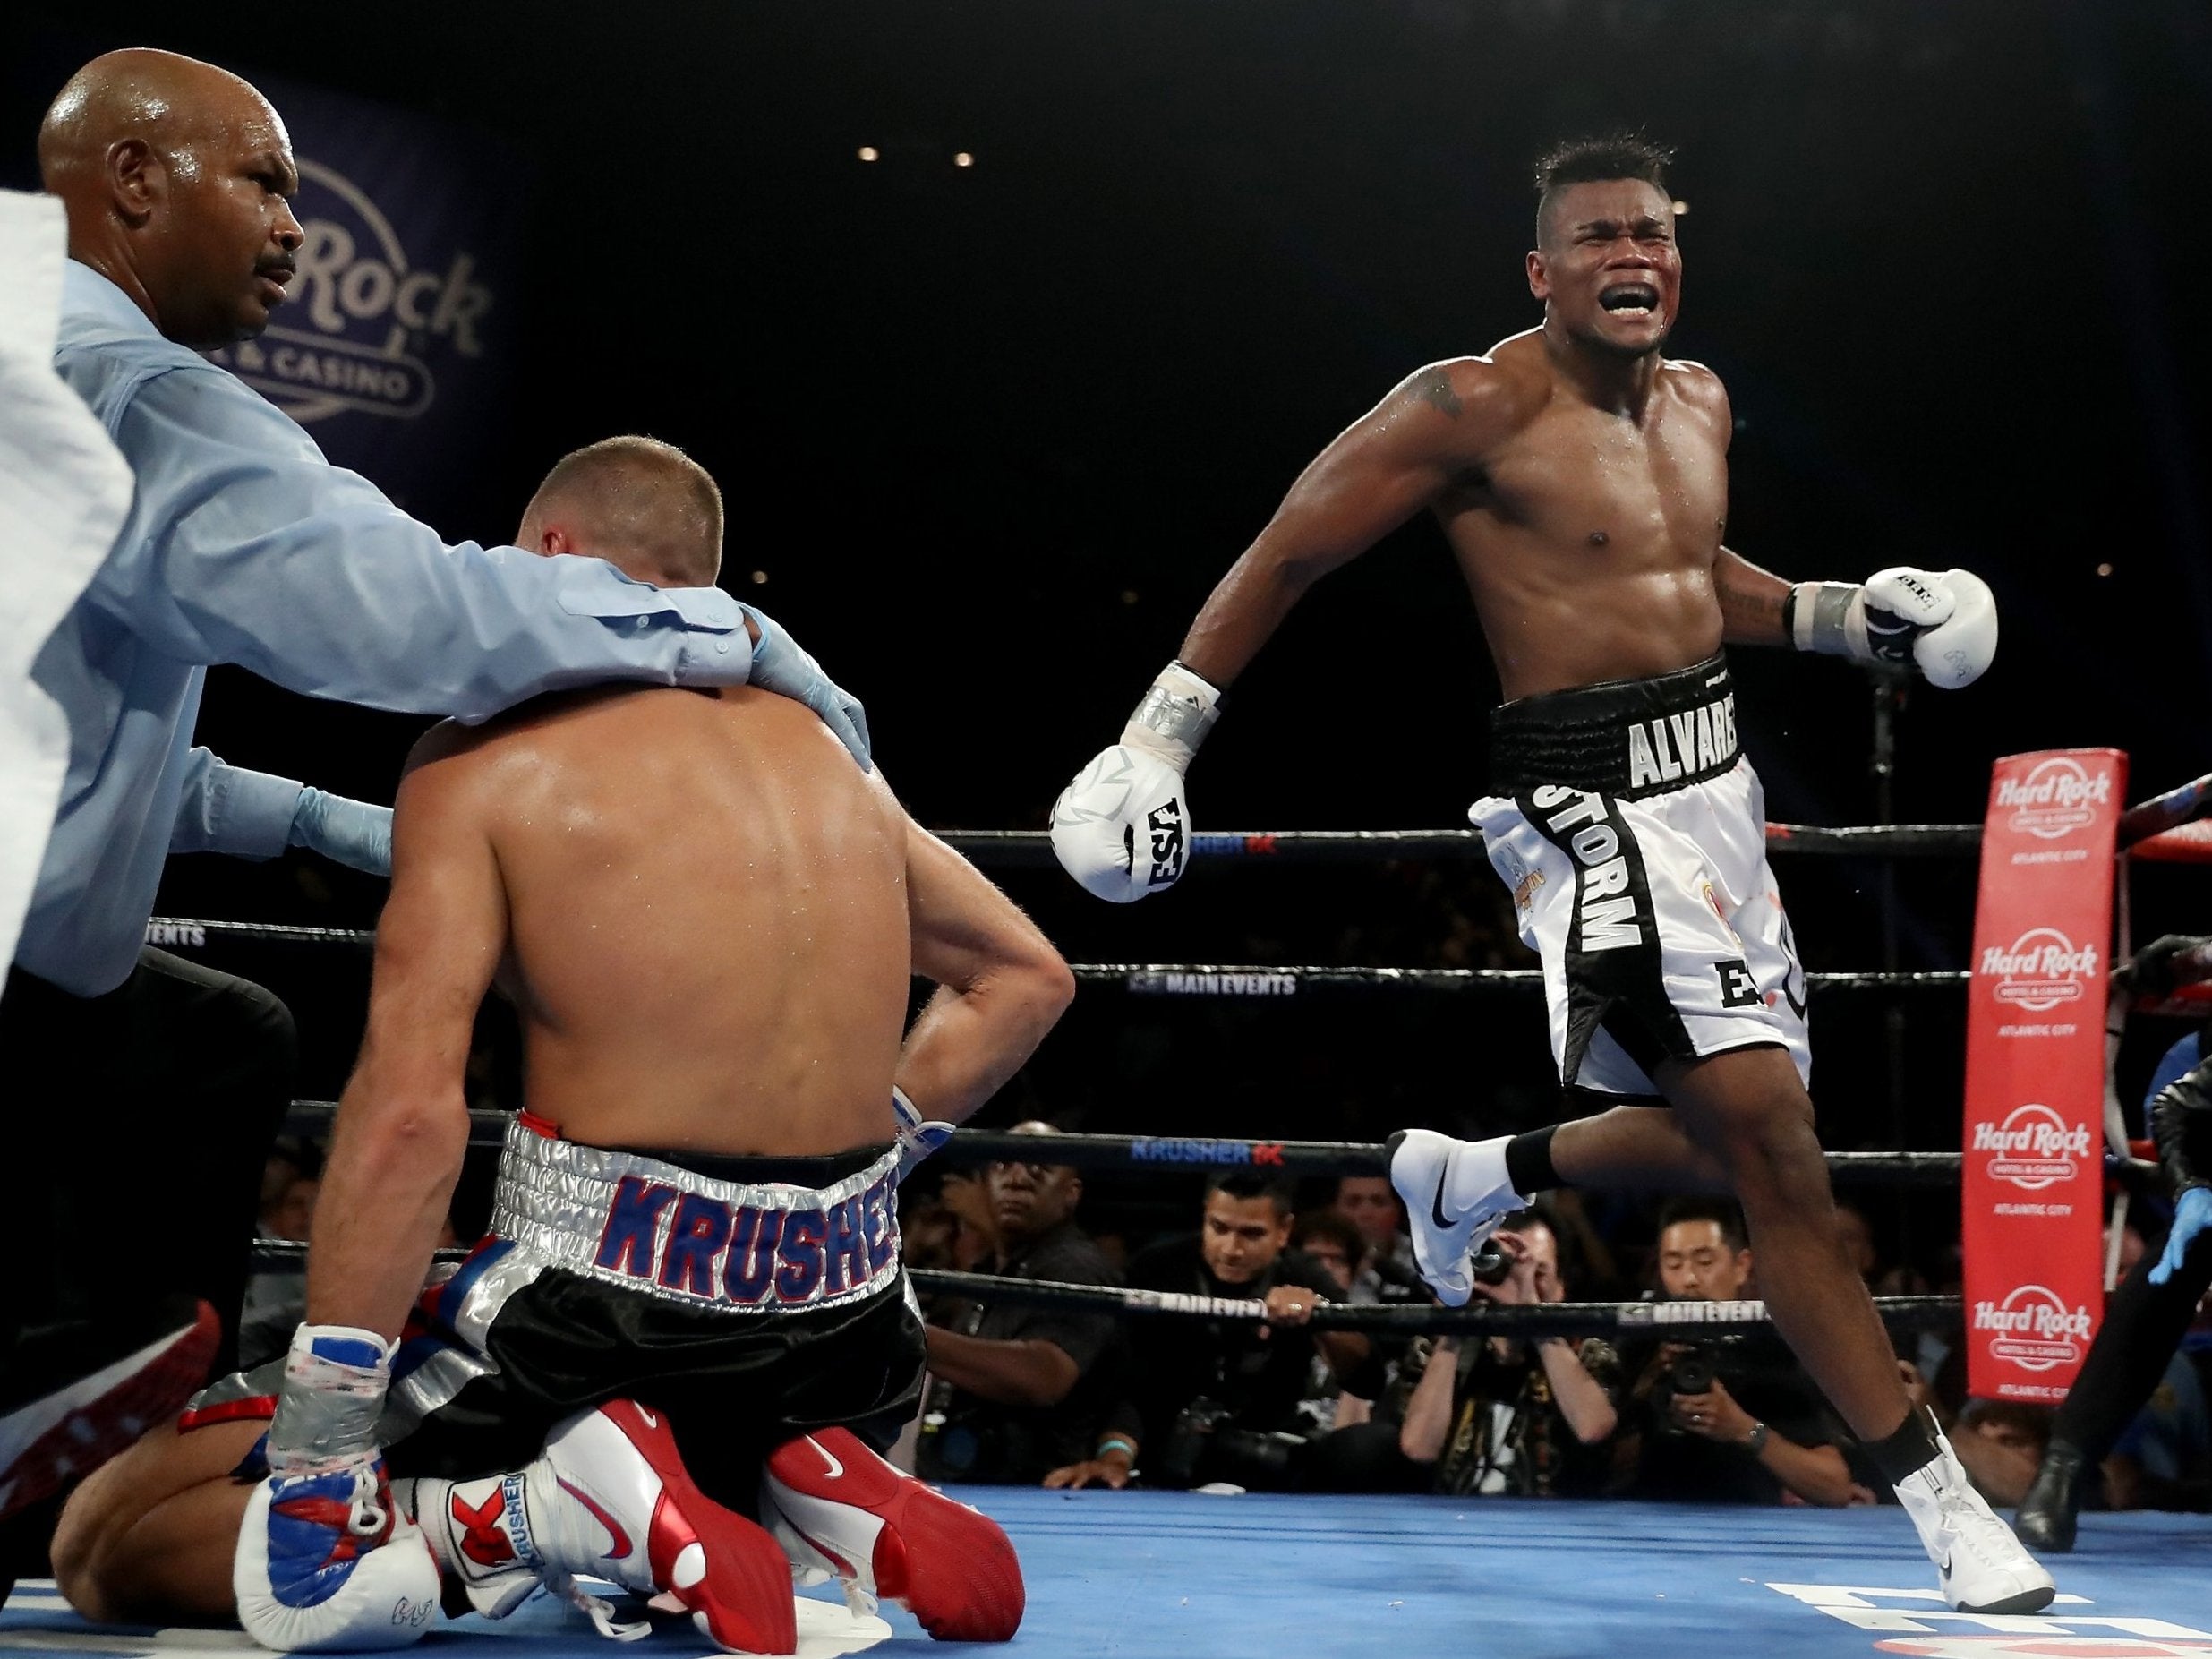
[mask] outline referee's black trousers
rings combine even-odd
[[[16,968],[9,971],[0,1008],[0,1232],[12,1281],[0,1299],[0,1408],[37,1396],[59,1380],[40,1377],[41,1339],[56,1332],[141,1331],[150,1311],[182,1295],[208,1300],[224,1323],[216,1373],[231,1369],[262,1170],[292,1093],[296,1045],[291,1013],[275,996],[252,982],[146,947],[130,978],[112,993],[80,997]]]

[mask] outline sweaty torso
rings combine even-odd
[[[1721,646],[1722,619],[1712,580],[1726,520],[1728,408],[1717,379],[1695,363],[1662,363],[1643,408],[1629,415],[1593,407],[1556,379],[1539,331],[1504,341],[1487,360],[1439,366],[1443,397],[1467,406],[1460,419],[1482,431],[1435,509],[1471,590],[1507,700],[1602,680],[1661,674],[1711,657]]]
[[[903,814],[802,705],[747,688],[713,694],[675,689],[600,690],[540,700],[483,748],[489,829],[509,904],[510,964],[525,1036],[525,1103],[571,1139],[595,1144],[741,1155],[810,1156],[891,1139],[890,1092],[910,987]]]

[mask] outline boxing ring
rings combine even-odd
[[[1620,1652],[1709,1659],[1717,1637],[1752,1655],[2074,1655],[2110,1659],[2212,1653],[2212,1516],[2139,1513],[2085,1515],[2077,1552],[2054,1564],[2061,1594],[2048,1616],[1964,1615],[1943,1609],[1905,1518],[1884,1509],[1743,1508],[1597,1501],[962,1488],[956,1494],[1001,1521],[1022,1555],[1029,1603],[1014,1650],[1048,1659],[1108,1655],[1181,1659],[1456,1653],[1516,1658]],[[1379,1144],[1090,1134],[1018,1136],[963,1129],[939,1157],[966,1162],[1017,1155],[1087,1168],[1191,1170],[1243,1163],[1292,1176],[1383,1173]],[[1096,963],[1075,966],[1079,982],[1154,996],[1277,994],[1295,1004],[1307,991],[1525,996],[1536,971]],[[1410,1332],[1624,1334],[1764,1324],[1761,1303],[1557,1304],[1508,1309],[1330,1304],[1314,1313],[1316,1327]],[[239,1632],[98,1629],[74,1617],[49,1585],[25,1582],[0,1613],[0,1652],[246,1655],[259,1652]],[[1190,846],[1194,864],[1481,859],[1482,839],[1472,830],[1197,834]],[[915,1270],[918,1288],[1109,1310],[1133,1318],[1260,1319],[1261,1304]],[[498,1626],[473,1618],[440,1624],[423,1650],[453,1655],[604,1653],[603,1642],[559,1602],[545,1598]],[[1768,845],[1777,853],[1973,858],[1982,850],[1982,825],[1823,829],[1772,825]],[[2116,841],[2128,855],[2212,862],[2211,778],[2117,815]],[[801,1654],[921,1651],[927,1639],[902,1609],[857,1618],[829,1587],[801,1594]],[[157,918],[149,938],[175,951],[224,939],[359,948],[374,937],[362,930]],[[1960,1181],[1960,1152],[1830,1153],[1834,1179],[1917,1186]],[[1969,986],[1968,971],[1807,974],[1809,995],[1939,993]],[[954,832],[944,838],[986,868],[1042,866],[1052,857],[1042,832]],[[1879,1299],[1893,1330],[1958,1323],[1960,1296]],[[687,1623],[671,1622],[641,1644],[657,1654],[710,1651]],[[292,1108],[290,1133],[327,1132],[331,1104],[302,1100]],[[2139,1188],[2156,1168],[2115,1145],[2104,1168]],[[297,1271],[302,1247],[265,1241],[256,1251],[264,1270]],[[497,1145],[508,1115],[475,1112],[471,1144]],[[2127,909],[2124,857],[2116,884],[2123,947]],[[2123,987],[2110,996],[2115,1022],[2134,1003]],[[2203,1011],[2187,1000],[2147,1012]]]
[[[960,1494],[1003,1523],[1022,1554],[1029,1604],[1012,1645],[933,1644],[902,1609],[885,1606],[879,1621],[856,1621],[826,1588],[803,1595],[800,1655],[1028,1655],[1029,1659],[1373,1659],[1453,1655],[1471,1659],[1712,1658],[1719,1643],[1747,1659],[1823,1659],[1886,1654],[1971,1659],[2026,1655],[2103,1659],[2212,1655],[2212,1516],[2088,1514],[2076,1552],[2059,1564],[2060,1598],[2048,1616],[1960,1615],[1943,1610],[1904,1518],[1892,1509],[1750,1509],[1593,1501],[1076,1492],[967,1487]],[[474,1617],[443,1625],[414,1651],[442,1659],[600,1659],[621,1652],[671,1656],[714,1652],[684,1623],[669,1623],[640,1644],[613,1649],[561,1604],[542,1599],[497,1626]],[[262,1654],[237,1631],[98,1630],[77,1619],[47,1585],[22,1584],[0,1616],[0,1653],[249,1659]]]

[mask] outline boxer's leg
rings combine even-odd
[[[98,1622],[189,1623],[227,1622],[236,1615],[230,1573],[237,1533],[253,1484],[230,1477],[259,1438],[265,1424],[255,1420],[208,1426],[185,1434],[165,1424],[84,1481],[68,1499],[53,1540],[52,1557],[56,1583],[77,1612]]]
[[[1691,1139],[1674,1110],[1663,1106],[1622,1105],[1593,1116],[1569,1120],[1550,1133],[1548,1150],[1555,1179],[1547,1184],[1597,1189],[1627,1189],[1703,1193],[1731,1192],[1729,1172],[1717,1156]]]
[[[1743,1208],[1762,1290],[1775,1324],[1823,1391],[1858,1437],[1870,1444],[1886,1440],[1904,1424],[1910,1410],[1889,1340],[1863,1280],[1842,1252],[1824,1157],[1814,1131],[1812,1104],[1786,1051],[1777,1047],[1755,1047],[1661,1065],[1659,1078],[1687,1138],[1714,1159]]]
[[[1764,1045],[1661,1064],[1656,1076],[1692,1140],[1712,1153],[1728,1171],[1742,1209],[1769,1314],[1808,1373],[1860,1438],[1875,1464],[1892,1483],[1939,1574],[1943,1598],[1960,1611],[2009,1613],[2038,1612],[2052,1601],[2055,1586],[1981,1499],[1949,1448],[1910,1405],[1868,1291],[1841,1246],[1823,1151],[1814,1133],[1812,1106],[1788,1048]]]

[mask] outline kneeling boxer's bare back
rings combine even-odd
[[[240,1616],[269,1645],[331,1645],[436,1603],[440,1581],[493,1615],[581,1573],[679,1599],[718,1643],[744,1651],[790,1651],[792,1565],[844,1578],[856,1593],[905,1599],[936,1635],[1003,1638],[1021,1616],[1019,1567],[995,1526],[899,1475],[875,1455],[918,1398],[922,1334],[899,1267],[894,1182],[954,1122],[987,1099],[1032,1050],[1072,993],[1066,968],[1036,928],[978,872],[907,818],[879,774],[862,774],[807,710],[742,688],[723,691],[586,689],[542,699],[480,728],[439,727],[416,748],[397,801],[392,894],[380,922],[364,1050],[343,1103],[310,1244],[308,1315],[281,1375],[236,1378],[87,1484],[56,1546],[64,1587],[96,1617]],[[540,490],[517,540],[549,553],[596,552],[660,585],[711,581],[721,518],[710,480],[674,450],[625,439],[569,457]],[[509,1132],[491,1236],[445,1284],[423,1282],[468,1136],[462,1080],[478,1003],[497,977],[525,1030],[526,1112]],[[269,1484],[249,1491],[226,1476],[271,1407]],[[910,973],[941,987],[909,1031]]]
[[[1561,1082],[1623,1104],[1532,1135],[1473,1143],[1414,1130],[1393,1140],[1392,1167],[1425,1277],[1449,1304],[1468,1299],[1467,1258],[1502,1218],[1551,1184],[1727,1189],[1743,1202],[1773,1321],[1901,1494],[1955,1606],[2011,1612],[2041,1609],[2053,1583],[1980,1501],[1931,1426],[1909,1411],[1884,1330],[1840,1244],[1808,1093],[1802,972],[1764,853],[1764,797],[1738,748],[1723,644],[1782,646],[1908,664],[1945,688],[1976,678],[1994,653],[1995,620],[1988,589],[1969,573],[1888,570],[1860,586],[1783,582],[1723,546],[1731,411],[1716,374],[1661,354],[1678,307],[1681,266],[1661,151],[1626,140],[1563,147],[1539,169],[1538,245],[1525,263],[1545,321],[1489,352],[1423,368],[1328,447],[1219,585],[1115,745],[1099,755],[1055,804],[1053,840],[1068,871],[1099,896],[1126,902],[1175,880],[1189,844],[1182,779],[1222,695],[1311,586],[1420,510],[1437,517],[1471,590],[1507,701],[1492,716],[1492,791],[1472,812],[1542,965]],[[1359,681],[1386,708],[1387,667]]]

